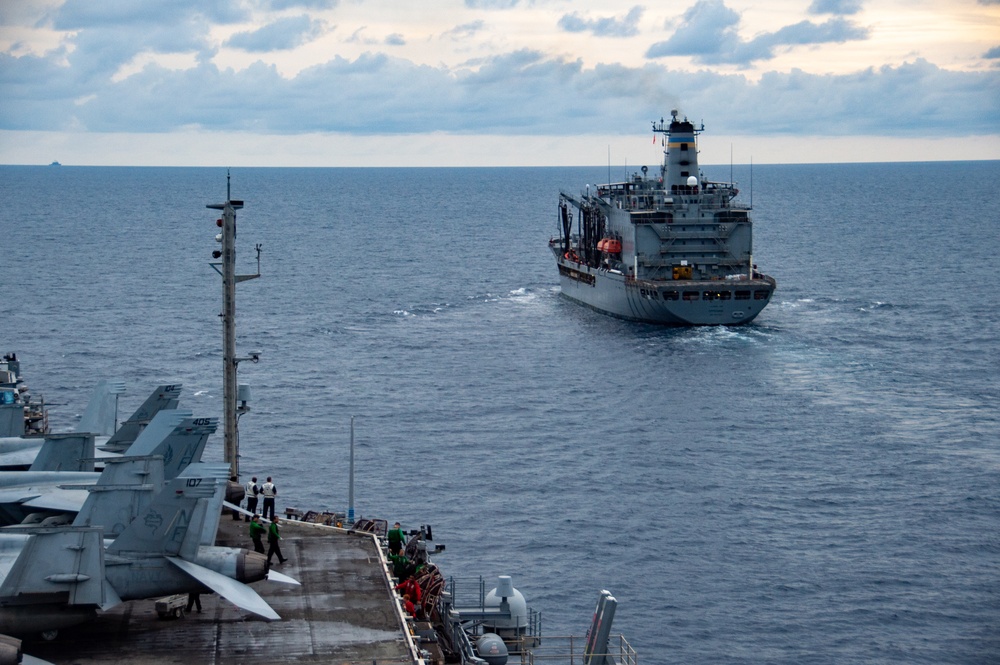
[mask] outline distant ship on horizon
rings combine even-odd
[[[50,163],[49,166],[61,166],[61,163],[58,161],[54,161]]]
[[[769,303],[777,280],[756,270],[752,255],[752,223],[748,214],[751,206],[734,202],[738,192],[733,183],[709,182],[699,170],[696,136],[702,131],[673,109],[671,123],[653,122],[653,131],[664,135],[664,160],[658,176],[649,177],[645,166],[628,181],[589,186],[579,196],[561,192],[559,199],[560,236],[551,238],[548,244],[557,261],[562,295],[595,310],[623,319],[663,325],[737,325],[751,322]]]

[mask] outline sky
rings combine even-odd
[[[675,0],[641,3],[571,0],[0,0],[0,164],[227,166],[577,166],[659,163],[662,154],[650,125],[675,109],[707,130],[700,138],[702,164],[903,161],[1000,159],[1000,0]]]

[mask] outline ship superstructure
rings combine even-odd
[[[699,171],[697,137],[703,130],[673,111],[669,124],[662,120],[653,123],[653,131],[664,136],[664,160],[658,174],[651,176],[645,166],[626,181],[586,187],[579,196],[560,192],[558,221],[560,234],[548,242],[558,264],[562,294],[571,299],[618,318],[667,325],[737,325],[751,322],[769,302],[776,285],[774,278],[758,272],[753,262],[752,227],[748,205],[735,201],[738,191],[733,183],[708,181]]]

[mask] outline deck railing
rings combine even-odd
[[[546,636],[540,645],[529,648],[522,652],[521,660],[523,665],[584,665],[588,663],[594,665],[605,665],[608,658],[619,665],[637,665],[637,654],[622,634],[612,634],[608,642],[608,654],[597,653],[586,656],[586,638],[578,636]]]

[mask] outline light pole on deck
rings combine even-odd
[[[350,443],[349,466],[349,495],[348,518],[348,525],[353,525],[355,520],[354,513],[354,416],[351,416],[350,427]]]
[[[236,309],[236,283],[260,277],[260,245],[256,245],[258,268],[257,273],[252,275],[236,275],[236,252],[235,248],[236,226],[236,210],[243,208],[243,200],[232,200],[230,192],[230,177],[227,171],[227,198],[224,204],[207,204],[208,208],[222,211],[222,218],[216,221],[222,232],[215,237],[222,244],[222,249],[213,252],[213,258],[221,259],[221,271],[217,263],[210,264],[223,277],[223,309],[220,315],[223,323],[223,393],[224,435],[224,460],[230,464],[230,476],[239,479],[239,467],[238,415],[247,409],[237,410],[237,368],[240,361],[249,360],[256,363],[259,359],[259,352],[251,352],[248,357],[240,358],[236,357],[236,327],[235,323]]]

